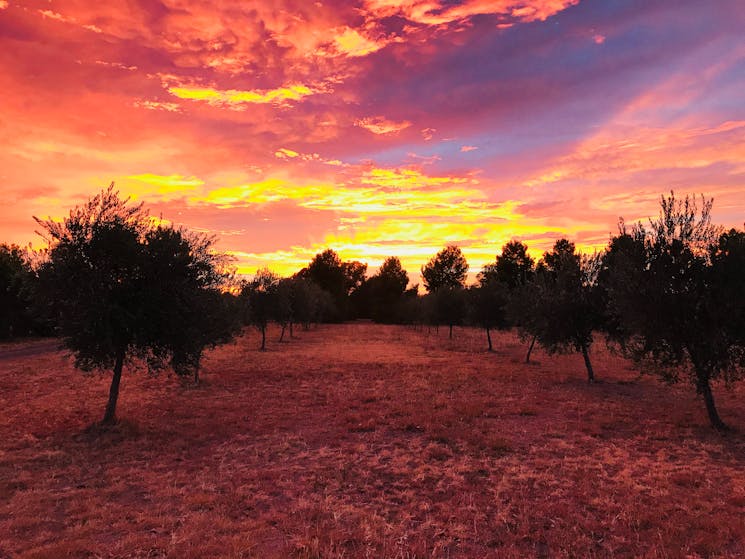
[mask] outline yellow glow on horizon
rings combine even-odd
[[[416,187],[466,183],[469,179],[461,177],[433,177],[425,175],[419,171],[414,169],[396,169],[375,168],[362,174],[361,182],[373,185],[399,188],[406,187]]]
[[[137,175],[132,175],[125,178],[152,185],[157,187],[160,193],[165,193],[180,192],[184,190],[194,189],[205,184],[202,180],[195,177],[186,177],[175,174],[166,176],[149,173],[144,173]]]

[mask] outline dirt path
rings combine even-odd
[[[31,342],[25,342],[17,344],[9,344],[0,346],[0,361],[37,356],[54,352],[60,350],[60,341],[56,339],[44,339]]]

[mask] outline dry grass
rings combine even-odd
[[[586,385],[581,356],[549,357],[537,350],[534,364],[523,364],[524,348],[510,333],[496,335],[496,353],[486,353],[481,332],[457,328],[455,338],[398,327],[355,324],[322,327],[260,353],[255,332],[208,355],[202,387],[183,387],[177,379],[125,372],[119,408],[120,424],[108,432],[89,427],[103,412],[109,376],[83,377],[61,353],[0,361],[0,557],[46,558],[91,557],[423,558],[428,557],[745,557],[745,438],[740,430],[723,438],[708,427],[703,405],[687,386],[669,388],[637,373],[598,346],[592,354],[601,384]],[[723,418],[745,430],[743,389],[716,391]]]

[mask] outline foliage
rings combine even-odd
[[[331,249],[327,249],[315,255],[309,265],[298,272],[297,277],[311,281],[331,297],[321,296],[321,303],[316,310],[322,315],[324,320],[338,321],[344,319],[349,313],[349,296],[363,285],[367,268],[366,264],[355,261],[343,262],[337,253]]]
[[[489,351],[493,350],[490,332],[493,329],[505,328],[508,324],[506,310],[509,294],[506,284],[499,281],[494,280],[483,282],[479,285],[470,287],[467,292],[468,315],[472,323],[484,329],[487,335],[488,347]]]
[[[574,244],[565,239],[559,239],[551,251],[545,252],[538,264],[535,278],[519,291],[521,302],[513,302],[512,313],[522,315],[520,326],[524,333],[535,338],[548,353],[563,353],[577,351],[582,353],[590,382],[594,381],[594,373],[589,357],[589,349],[593,341],[592,333],[600,321],[596,289],[597,275],[600,260],[599,256],[583,256],[575,252]]]
[[[45,324],[35,318],[33,310],[32,293],[35,278],[27,252],[16,245],[0,244],[0,339],[26,336],[32,334],[45,333],[47,329]]]
[[[527,254],[527,245],[518,240],[513,240],[503,245],[501,254],[496,257],[496,261],[483,267],[477,278],[480,284],[497,281],[506,285],[510,290],[524,284],[532,278],[534,266],[534,259]]]
[[[459,247],[453,245],[449,245],[439,252],[426,264],[421,268],[421,272],[425,287],[429,292],[433,292],[443,288],[463,288],[468,270],[468,264]]]
[[[453,326],[463,324],[467,314],[467,308],[466,293],[464,289],[460,287],[442,287],[437,290],[428,294],[426,297],[429,307],[430,321],[437,325],[444,325],[448,326],[449,332],[449,338],[452,338],[453,330]]]
[[[408,274],[397,257],[389,257],[383,263],[377,273],[367,280],[364,286],[367,297],[367,314],[377,322],[391,323],[400,321],[402,317],[401,303],[408,283]]]
[[[239,328],[238,316],[231,296],[222,294],[219,288],[228,279],[223,270],[226,263],[225,257],[211,250],[215,238],[170,227],[158,226],[147,231],[144,237],[142,274],[148,278],[143,293],[150,318],[146,325],[145,338],[150,346],[149,360],[152,367],[161,368],[168,360],[176,373],[181,376],[193,375],[194,381],[198,382],[201,359],[204,349],[229,341]]]
[[[253,279],[242,287],[242,294],[247,304],[247,323],[252,324],[262,333],[261,351],[266,350],[266,329],[269,322],[278,315],[278,289],[280,278],[268,268],[263,268],[258,270]]]
[[[120,198],[112,183],[109,188],[73,210],[62,222],[36,219],[50,245],[48,258],[39,268],[39,297],[54,316],[64,343],[74,353],[76,365],[83,370],[113,368],[114,373],[103,423],[114,423],[123,363],[127,357],[144,357],[152,368],[160,368],[169,360],[181,375],[197,365],[203,348],[228,336],[223,328],[204,328],[206,322],[218,319],[205,313],[200,301],[210,297],[207,293],[218,289],[228,276],[221,270],[225,258],[212,252],[213,239],[169,226],[154,227],[142,205],[129,205],[128,200]]]
[[[613,333],[625,354],[673,384],[686,376],[704,398],[711,424],[718,429],[727,428],[717,412],[710,382],[720,378],[729,384],[744,377],[745,358],[743,290],[745,286],[745,240],[741,231],[734,230],[724,233],[710,223],[711,200],[702,199],[700,211],[694,197],[677,200],[672,192],[669,198],[662,197],[660,213],[647,229],[638,223],[629,233],[622,222],[620,235],[611,242],[611,255],[607,263],[606,280],[610,313],[619,325]]]

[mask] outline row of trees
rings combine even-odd
[[[290,278],[281,278],[265,268],[236,288],[226,258],[213,250],[214,238],[154,223],[143,208],[121,200],[111,186],[60,222],[38,220],[50,249],[32,264],[17,247],[0,246],[0,336],[56,332],[75,356],[80,369],[109,368],[114,371],[104,423],[113,423],[123,366],[128,359],[139,359],[154,370],[170,365],[177,374],[198,376],[203,349],[228,340],[247,323],[262,331],[262,350],[266,345],[266,327],[272,320],[281,326],[280,342],[294,326],[364,316],[379,321],[448,327],[452,338],[454,325],[469,323],[483,328],[492,350],[491,329],[513,327],[529,345],[527,360],[536,341],[549,353],[577,351],[583,355],[590,383],[596,378],[589,355],[595,332],[605,331],[607,341],[647,371],[656,372],[672,383],[688,377],[704,399],[712,425],[725,428],[714,403],[711,382],[721,378],[728,384],[743,377],[745,360],[745,232],[733,229],[726,232],[710,223],[711,200],[703,200],[700,211],[694,199],[662,198],[659,218],[629,227],[621,220],[618,233],[601,254],[581,255],[570,241],[561,239],[535,263],[522,241],[507,242],[494,262],[483,267],[474,286],[465,286],[469,266],[458,246],[447,246],[420,269],[427,295],[420,296],[416,285],[408,289],[408,275],[396,257],[388,258],[374,276],[366,277],[367,265],[356,261],[345,262],[331,249],[318,253],[308,265]]]
[[[694,198],[677,199],[672,195],[662,198],[659,216],[647,225],[638,223],[628,228],[622,218],[619,223],[619,233],[611,239],[605,251],[591,255],[579,255],[571,242],[561,238],[534,266],[522,242],[514,241],[507,244],[494,264],[486,266],[479,276],[480,300],[493,302],[482,318],[482,326],[514,325],[524,339],[531,339],[531,348],[535,340],[550,353],[576,351],[583,355],[589,382],[595,379],[589,354],[594,332],[605,331],[610,346],[635,362],[643,371],[657,374],[672,384],[686,378],[703,398],[711,424],[718,429],[727,428],[717,411],[711,386],[713,381],[722,380],[728,385],[744,377],[745,364],[745,231],[734,229],[727,231],[711,223],[712,200],[701,199],[700,208]]]

